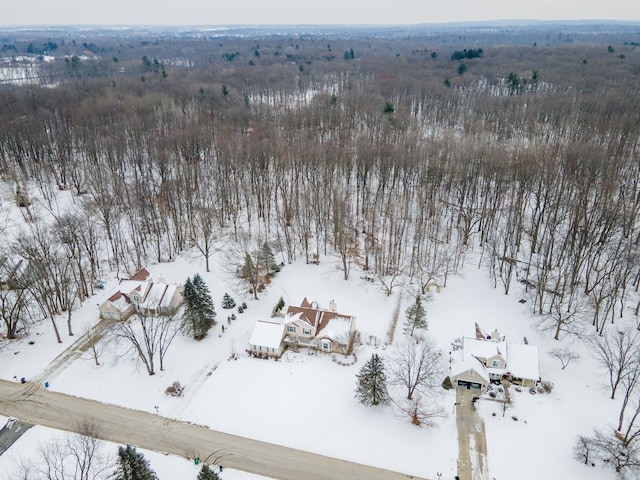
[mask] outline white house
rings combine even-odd
[[[255,356],[259,356],[279,358],[283,354],[284,345],[283,340],[285,332],[285,326],[282,318],[277,317],[272,319],[262,320],[258,320],[255,325],[249,340],[249,353]]]
[[[504,379],[514,384],[530,387],[534,387],[540,380],[537,346],[511,343],[505,341],[495,330],[490,336],[463,337],[461,357],[452,362],[450,377],[453,385],[459,388],[464,388],[485,391],[490,381],[498,382]]]

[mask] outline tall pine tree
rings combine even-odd
[[[360,403],[368,406],[385,405],[389,404],[390,398],[387,389],[387,381],[384,369],[384,361],[378,354],[374,353],[361,369],[357,375],[356,397]]]
[[[136,451],[135,447],[128,445],[126,447],[120,446],[118,449],[118,469],[115,474],[115,480],[158,480],[156,473],[149,467],[149,461],[145,459],[143,454]]]
[[[219,480],[220,478],[217,473],[216,473],[210,469],[208,465],[202,463],[202,467],[198,475],[197,480]]]
[[[406,310],[406,320],[404,326],[404,334],[413,335],[415,328],[427,330],[428,326],[426,318],[426,312],[422,304],[421,297],[417,295],[415,303]]]
[[[189,334],[193,335],[194,338],[199,340],[205,337],[209,329],[216,324],[215,320],[216,314],[214,304],[207,286],[201,276],[197,274],[191,279],[188,278],[185,284],[183,295],[185,302],[185,310],[183,316],[183,329]]]

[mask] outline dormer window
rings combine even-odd
[[[496,368],[500,366],[500,364],[499,360],[493,360],[492,363],[492,367]]]

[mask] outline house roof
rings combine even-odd
[[[145,268],[143,268],[130,277],[130,280],[144,281],[148,280],[151,276],[151,273]]]
[[[463,348],[465,355],[469,353],[477,357],[488,359],[498,355],[507,361],[507,345],[504,341],[482,340],[465,336],[463,339]]]
[[[291,319],[288,321],[294,321],[298,319],[303,320],[311,326],[316,328],[316,334],[319,335],[329,324],[332,320],[336,319],[349,320],[349,327],[355,321],[355,317],[342,314],[332,311],[320,309],[315,302],[310,303],[305,296],[300,307],[294,306],[289,306],[287,310],[287,318]],[[343,327],[334,327],[338,329]]]
[[[106,303],[109,303],[121,313],[125,311],[131,303],[128,298],[124,294],[117,290],[107,301]]]
[[[271,319],[267,320],[258,320],[255,325],[249,340],[250,345],[279,349],[284,335],[284,325],[281,321],[281,319]]]
[[[351,317],[345,317],[337,316],[329,320],[325,328],[323,328],[321,334],[317,337],[324,338],[328,338],[339,342],[340,343],[347,343],[350,335],[353,318]]]
[[[492,368],[489,364],[488,371],[492,373],[509,374],[515,377],[524,379],[537,380],[540,378],[539,372],[538,353],[537,347],[532,345],[509,343],[502,341],[488,340],[484,340],[468,337],[463,338],[463,357],[473,356],[478,358],[482,358],[487,360],[497,355],[501,356],[506,361],[506,368]]]
[[[167,285],[164,295],[161,302],[159,306],[162,308],[164,307],[168,308],[170,305],[178,289],[178,285],[172,284],[171,285]]]
[[[536,346],[524,344],[508,344],[508,361],[506,370],[514,377],[532,380],[536,380],[540,379],[538,357],[538,350]]]
[[[154,309],[158,308],[164,296],[168,286],[164,283],[152,283],[149,287],[148,292],[144,299],[144,301],[140,303],[140,308]]]
[[[475,371],[478,375],[484,379],[487,384],[489,383],[489,373],[484,364],[473,355],[469,353],[470,354],[465,354],[459,359],[453,362],[451,366],[451,376],[454,377],[470,370]]]

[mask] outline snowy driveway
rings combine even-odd
[[[458,475],[461,480],[488,480],[487,448],[484,422],[477,412],[472,400],[475,396],[479,396],[479,391],[460,389],[456,390],[456,418],[457,422],[459,451],[458,462]]]

